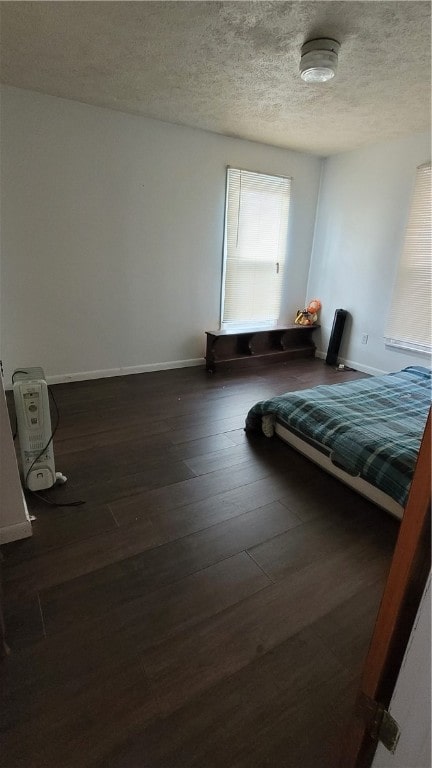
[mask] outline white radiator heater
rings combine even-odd
[[[24,486],[33,491],[43,490],[52,487],[57,481],[64,482],[66,478],[55,471],[53,444],[50,440],[52,433],[48,388],[42,367],[30,367],[29,368],[16,370],[13,375],[13,390],[17,423],[17,430],[19,438]]]

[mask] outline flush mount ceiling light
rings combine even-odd
[[[325,82],[333,78],[336,73],[338,61],[338,53],[340,49],[340,45],[336,40],[325,38],[321,38],[307,41],[302,47],[301,51],[300,70],[301,78],[308,83],[314,83]]]

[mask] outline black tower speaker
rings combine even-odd
[[[335,312],[333,324],[326,359],[326,363],[333,366],[337,364],[338,354],[342,338],[345,323],[348,312],[343,309],[337,309]]]

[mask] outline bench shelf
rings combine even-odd
[[[312,334],[319,326],[302,326],[292,325],[255,328],[246,330],[231,330],[207,331],[206,364],[207,370],[212,372],[221,367],[260,365],[292,359],[314,356],[316,347],[312,339]]]

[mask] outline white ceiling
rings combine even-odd
[[[1,2],[1,82],[91,104],[289,148],[325,155],[430,129],[430,3],[411,1],[358,1],[232,2]],[[341,43],[338,77],[326,84],[312,85],[302,82],[298,72],[300,49],[305,40],[323,36],[333,37]]]

